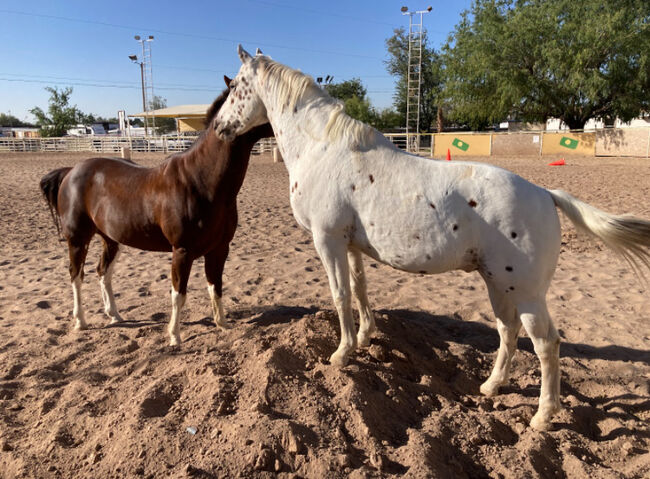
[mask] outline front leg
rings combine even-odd
[[[229,245],[226,241],[226,244],[218,247],[217,249],[205,255],[205,271],[212,308],[214,321],[216,326],[223,329],[228,329],[231,327],[226,321],[222,300],[222,278],[224,266],[229,250]]]
[[[316,249],[326,270],[334,302],[339,316],[341,332],[341,339],[339,347],[330,358],[331,364],[338,367],[344,367],[348,361],[348,355],[356,349],[357,343],[356,334],[351,305],[350,276],[347,252],[347,241],[342,237],[338,237],[321,233],[314,233],[313,237]]]
[[[348,251],[348,258],[350,265],[350,274],[352,290],[356,300],[359,313],[360,323],[359,330],[357,336],[357,342],[359,347],[366,347],[370,345],[371,336],[375,332],[376,328],[373,312],[370,306],[367,294],[367,285],[366,278],[363,266],[362,253],[356,249],[350,248]]]
[[[172,312],[168,330],[170,335],[170,345],[175,346],[181,344],[180,331],[180,312],[185,302],[187,290],[187,284],[190,273],[193,260],[185,248],[180,248],[174,247],[172,254],[172,288],[171,292],[172,306]]]

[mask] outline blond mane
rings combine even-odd
[[[343,103],[332,97],[324,90],[317,86],[312,77],[301,72],[266,58],[259,58],[259,72],[261,84],[269,91],[276,100],[278,106],[281,110],[294,109],[299,100],[310,99],[322,99],[330,109],[328,121],[325,130],[328,139],[332,141],[345,141],[348,147],[354,150],[365,150],[377,144],[377,133],[375,129],[351,117],[345,113]]]

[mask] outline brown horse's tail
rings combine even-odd
[[[58,195],[61,184],[64,178],[72,168],[70,167],[65,167],[50,171],[40,179],[40,188],[47,203],[59,236],[61,236],[61,232],[60,217],[58,211]]]

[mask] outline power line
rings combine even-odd
[[[0,81],[24,83],[35,83],[52,85],[81,86],[105,88],[130,89],[135,89],[140,90],[140,86],[130,85],[110,84],[106,84],[82,82],[68,82],[47,80],[43,80],[20,78],[4,78],[0,77]],[[156,87],[160,90],[175,91],[202,91],[215,93],[218,88],[202,88],[180,87]]]
[[[353,20],[359,22],[370,23],[394,27],[397,26],[393,23],[372,20],[367,18],[350,16],[324,11],[320,11],[302,7],[260,0],[246,0],[250,2],[269,6],[301,11],[314,14],[321,16],[328,16]]]
[[[200,34],[196,34],[153,29],[148,27],[123,25],[97,21],[66,17],[54,15],[42,14],[5,9],[0,9],[0,13],[4,13],[44,18],[103,26],[128,30],[145,30],[153,33],[186,37],[212,40],[234,44],[243,44],[266,47],[300,51],[323,54],[378,60],[384,59],[366,55],[336,52],[275,44],[248,40],[239,40]]]
[[[124,81],[116,80],[104,80],[84,78],[59,76],[30,74],[24,73],[14,73],[0,72],[0,75],[17,77],[28,78],[48,78],[58,80],[67,80],[87,82],[115,84],[132,85],[140,86],[139,82]],[[158,85],[163,86],[172,87],[177,86],[187,88],[185,87],[206,88],[211,88],[215,85],[199,84],[192,85],[175,83],[161,83]]]
[[[85,78],[49,75],[43,75],[23,73],[18,73],[0,72],[0,76],[20,77],[17,79],[28,81],[34,79],[43,79],[64,80],[82,82],[89,82],[93,84],[104,85],[114,87],[121,86],[126,88],[129,87],[139,87],[141,83],[137,82],[114,80],[103,80],[91,78]],[[212,90],[219,85],[205,84],[191,84],[169,83],[159,83],[159,87],[169,87],[166,89],[174,89],[171,87],[179,87],[183,89],[208,89]],[[382,78],[390,76],[367,76],[363,78]],[[369,92],[386,92],[389,90],[371,90]],[[174,68],[184,69],[184,67],[169,67]],[[219,70],[209,70],[217,72]],[[58,81],[58,84],[63,83]]]

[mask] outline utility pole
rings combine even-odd
[[[140,66],[141,74],[142,97],[143,111],[145,113],[148,111],[146,103],[145,89],[144,78],[144,73],[143,62],[138,61],[137,55],[129,55],[129,59]],[[145,136],[148,136],[148,132],[146,118],[145,116],[144,127],[145,125]]]
[[[419,149],[419,125],[421,102],[421,79],[422,61],[423,15],[432,11],[431,5],[425,10],[410,12],[406,6],[401,7],[402,15],[409,15],[409,23],[408,46],[409,46],[407,72],[407,102],[406,123],[407,151],[413,151],[417,152]],[[417,21],[417,16],[414,22],[414,15],[419,15],[419,24]],[[413,132],[416,135],[411,139]]]

